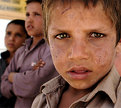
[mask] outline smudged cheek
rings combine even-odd
[[[100,68],[105,69],[110,69],[112,65],[113,61],[114,55],[113,49],[101,49],[96,51],[94,52],[96,52],[94,58],[94,64],[97,68],[98,69],[102,69]]]
[[[65,48],[56,46],[57,45],[51,45],[50,48],[53,61],[54,64],[58,72],[64,71],[66,66],[66,57]]]

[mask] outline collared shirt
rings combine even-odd
[[[8,65],[6,61],[7,59],[7,57],[8,59],[10,55],[9,51],[6,51],[1,53],[0,66],[0,79],[5,70]]]
[[[12,98],[8,99],[4,97],[1,93],[0,91],[0,108],[13,108],[15,104],[16,98],[14,95]],[[1,77],[3,74],[5,70],[8,65],[7,61],[6,63],[7,58],[9,58],[10,54],[8,50],[6,51],[1,53],[0,66],[0,86],[1,84]]]
[[[120,77],[118,73],[115,68],[114,66],[109,73],[98,83],[94,90],[90,93],[89,93],[83,97],[72,103],[70,107],[68,108],[121,108],[121,90]],[[32,108],[57,108],[58,106],[59,100],[62,95],[64,89],[67,83],[66,82],[61,76],[59,76],[46,83],[42,86],[40,94],[37,96],[33,103]]]
[[[41,85],[54,77],[58,75],[54,66],[52,60],[48,44],[46,43],[44,39],[40,40],[37,45],[30,49],[31,44],[33,40],[31,37],[30,39],[26,40],[26,41],[25,45],[21,47],[16,51],[14,56],[6,70],[2,77],[1,87],[1,91],[4,96],[8,98],[12,97],[14,93],[17,98],[15,105],[15,108],[30,108],[33,101],[37,94],[39,94],[39,90]],[[39,62],[40,60],[41,58],[45,63],[45,65],[36,69],[33,69],[33,65]],[[10,83],[8,80],[8,76],[10,72],[14,72],[17,74],[15,74],[13,79],[13,83]]]

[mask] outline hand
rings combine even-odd
[[[39,67],[43,67],[45,64],[44,60],[43,62],[42,59],[41,59],[33,66],[33,70],[35,70],[39,68]]]
[[[11,72],[8,76],[8,81],[12,83],[13,83],[13,79],[15,74],[17,74],[15,72]]]

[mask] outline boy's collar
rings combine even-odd
[[[86,102],[90,101],[98,92],[103,92],[109,96],[113,103],[117,102],[116,101],[116,92],[115,92],[117,87],[119,83],[118,83],[120,80],[120,76],[117,71],[115,67],[116,66],[113,66],[110,72],[100,81],[96,87],[90,94],[84,96],[87,98],[82,99],[81,97],[81,101],[84,100],[82,101]],[[45,95],[47,94],[55,91],[60,87],[64,87],[67,82],[59,75],[60,76],[56,77],[43,85],[41,88],[41,93],[42,91]],[[79,101],[78,99],[77,101]]]
[[[94,97],[97,93],[101,91],[105,93],[109,96],[113,103],[117,102],[116,101],[116,89],[119,83],[118,83],[120,80],[120,76],[115,67],[116,66],[113,66],[110,72],[100,81],[95,89],[91,92],[86,100],[87,101],[88,101]]]

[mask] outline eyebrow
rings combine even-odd
[[[82,31],[87,32],[93,32],[106,33],[108,32],[107,28],[102,27],[98,27],[96,28],[87,28]],[[52,31],[55,32],[64,32],[71,33],[71,30],[67,28],[68,29],[61,27],[63,28],[59,27],[61,28],[57,28],[56,26],[52,28]]]

